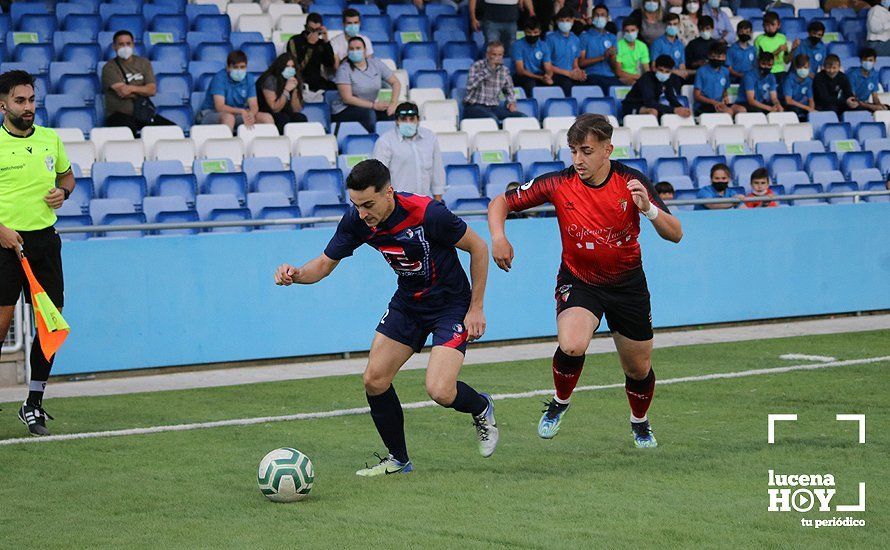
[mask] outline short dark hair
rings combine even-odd
[[[833,64],[835,63],[840,64],[840,57],[835,54],[830,54],[825,57],[825,59],[823,63],[823,67],[826,65]]]
[[[751,21],[745,19],[745,20],[740,21],[737,26],[737,31],[743,29],[749,29],[753,30],[753,26],[751,22]]]
[[[713,29],[714,27],[714,21],[712,17],[708,16],[700,16],[697,27],[701,30],[709,27]]]
[[[120,36],[128,36],[133,40],[135,41],[134,35],[128,30],[120,30],[114,33],[112,43],[115,43]]]
[[[353,8],[348,8],[343,11],[342,15],[342,19],[344,22],[347,18],[354,17],[359,17],[360,19],[361,15],[360,12]]]
[[[766,179],[769,183],[769,173],[767,169],[762,167],[755,170],[751,173],[750,180],[753,184],[754,179]]]
[[[34,87],[34,77],[26,71],[20,70],[12,70],[0,74],[0,96],[7,96],[15,87],[23,85],[29,85]]]
[[[594,5],[593,11],[595,11],[598,9],[605,10],[607,14],[610,13],[608,6],[602,3],[601,3]]]
[[[320,13],[313,12],[308,14],[306,21],[307,25],[309,23],[323,25],[323,19]]]
[[[771,11],[767,11],[763,17],[763,23],[780,23],[780,18],[777,12]]]
[[[564,19],[569,18],[573,19],[576,17],[575,10],[568,6],[563,6],[557,13],[555,17],[557,19]]]
[[[655,190],[657,194],[666,193],[674,193],[675,191],[672,184],[666,181],[660,181],[655,186]]]
[[[809,33],[822,31],[824,33],[826,29],[824,24],[821,21],[815,20],[809,23],[807,27],[807,32]]]
[[[800,68],[804,66],[809,64],[810,62],[809,56],[806,54],[798,54],[793,61],[793,66],[796,68]]]
[[[390,173],[387,167],[383,163],[376,159],[367,159],[355,165],[347,178],[346,183],[347,189],[362,191],[372,186],[376,192],[382,191],[390,182]]]
[[[613,127],[607,118],[603,115],[597,114],[587,113],[579,116],[569,129],[567,133],[567,140],[570,145],[579,145],[583,143],[588,135],[593,135],[598,141],[602,141],[611,139],[613,132]]]
[[[532,16],[527,18],[523,27],[525,29],[529,29],[533,30],[535,29],[542,30],[542,25],[540,21],[537,17]]]
[[[727,46],[725,42],[721,41],[716,41],[710,45],[708,53],[711,55],[722,55],[727,53]]]
[[[634,26],[638,28],[641,26],[641,22],[637,19],[633,17],[628,16],[623,19],[622,24],[622,29],[625,29],[630,26]]]
[[[400,118],[412,116],[419,116],[419,108],[415,103],[411,102],[402,102],[396,107],[395,114],[397,118]]]
[[[765,51],[761,51],[758,56],[758,63],[768,63],[773,64],[774,60],[774,55],[770,52]]]
[[[877,53],[875,49],[870,47],[865,47],[860,50],[860,56],[859,54],[860,59],[865,59],[871,57],[877,57]]]
[[[668,55],[659,55],[655,60],[655,68],[663,68],[672,69],[675,67],[675,63],[672,57]]]
[[[679,21],[680,18],[678,14],[670,12],[668,12],[664,15],[663,20],[663,22],[667,24],[668,24],[674,21]]]
[[[724,171],[729,175],[731,179],[732,173],[728,165],[724,163],[715,163],[711,168],[710,172],[710,176],[713,177],[714,173],[718,171]]]
[[[247,63],[247,56],[244,51],[238,50],[234,50],[228,54],[226,64],[227,62],[227,66],[233,66],[240,63]]]

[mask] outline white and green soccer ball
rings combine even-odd
[[[279,448],[268,453],[262,460],[259,465],[257,480],[260,490],[266,497],[275,502],[291,502],[303,500],[309,493],[314,483],[314,472],[312,464],[309,458],[298,450],[291,448]]]

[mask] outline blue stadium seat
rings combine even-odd
[[[848,152],[841,158],[841,170],[849,179],[853,171],[863,169],[874,168],[875,164],[875,159],[870,151],[856,151],[852,152]]]
[[[156,220],[161,212],[184,212],[191,211],[185,200],[179,196],[161,196],[159,197],[145,197],[143,204],[143,212],[145,215],[148,223],[160,223]]]
[[[449,77],[447,89],[452,90],[452,97],[454,97],[453,89],[457,88],[462,90],[466,89],[468,79],[469,71],[467,70],[454,70]]]
[[[192,28],[194,28],[194,23],[197,18],[202,15],[219,15],[220,13],[218,7],[213,4],[195,4],[189,3],[185,8],[185,13]]]
[[[679,152],[680,156],[693,160],[697,157],[702,156],[712,156],[716,154],[713,148],[710,144],[681,144],[679,147]]]
[[[404,59],[402,62],[402,68],[407,72],[409,79],[416,73],[420,71],[429,71],[437,69],[437,64],[434,59],[426,58],[414,58],[412,59]]]
[[[649,169],[648,163],[645,159],[641,158],[623,158],[618,161],[627,166],[627,167],[642,173],[648,177]]]
[[[463,42],[470,41],[470,38],[465,30],[451,29],[445,29],[441,30],[437,30],[433,32],[433,41],[439,45],[440,51],[447,42]]]
[[[880,139],[887,137],[886,125],[882,122],[861,122],[856,129],[856,138],[863,146],[867,140]]]
[[[345,143],[347,137],[355,135],[368,135],[368,131],[360,123],[352,121],[343,122],[336,125],[336,135],[338,139],[338,146],[341,150]]]
[[[476,199],[480,198],[479,188],[466,185],[449,185],[446,189],[443,199],[447,207],[451,210],[455,210],[458,199]]]
[[[442,49],[442,59],[449,58],[470,58],[475,59],[479,57],[479,53],[476,44],[470,41],[453,41],[451,42],[447,42]]]
[[[392,59],[398,66],[400,63],[399,46],[394,42],[373,42],[374,52],[374,56],[381,59]]]
[[[246,157],[244,161],[242,168],[248,180],[249,188],[251,192],[263,192],[278,191],[278,189],[258,189],[257,185],[260,174],[273,175],[281,173],[290,175],[288,181],[293,181],[293,172],[286,168],[279,158],[275,157]],[[289,190],[281,190],[289,199],[293,199],[295,190],[293,185],[290,185]],[[270,182],[268,185],[274,187]]]
[[[301,112],[307,117],[308,121],[321,123],[323,127],[328,128],[330,127],[331,112],[330,107],[327,103],[305,103]]]
[[[452,79],[455,72],[460,71],[468,71],[474,60],[471,58],[448,58],[442,60],[442,68],[448,73],[450,81]]]
[[[145,31],[145,20],[141,14],[113,14],[103,23],[103,29],[109,31],[115,31],[123,29],[129,30],[136,37],[141,37]]]
[[[828,44],[828,48],[827,50],[829,55],[836,55],[842,59],[849,57],[854,57],[858,54],[857,47],[853,42],[847,41],[836,41]],[[844,70],[847,70],[847,67],[843,67]]]
[[[225,63],[228,55],[232,50],[231,44],[227,42],[202,42],[192,53],[193,59],[199,61],[212,61]]]
[[[149,195],[156,196],[162,195],[165,193],[160,193],[158,187],[158,182],[159,178],[165,175],[185,175],[185,170],[183,166],[179,161],[173,160],[146,160],[143,164],[143,175],[146,179]],[[191,194],[192,198],[196,194],[193,187]],[[190,175],[194,179],[194,176]]]
[[[574,117],[578,115],[578,107],[577,100],[573,98],[552,98],[546,100],[543,104],[540,114],[541,119],[549,117]]]
[[[764,159],[768,164],[774,155],[782,155],[788,153],[788,149],[784,142],[778,141],[774,142],[760,142],[755,145],[755,150],[756,154],[760,154]]]
[[[194,174],[187,174],[168,173],[158,175],[153,186],[151,194],[157,196],[177,196],[181,197],[190,205],[194,205],[197,194],[197,182]]]
[[[300,210],[297,206],[288,205],[290,206],[268,206],[260,210],[258,215],[254,215],[254,219],[266,220],[289,219],[298,218],[302,217]],[[280,225],[272,225],[255,227],[254,231],[291,230],[298,230],[304,226],[297,224],[282,224]]]
[[[886,191],[885,182],[883,181],[872,181],[867,184],[864,188],[864,190],[869,191]],[[890,202],[890,195],[878,195],[872,196],[864,197],[864,200],[870,202]]]
[[[555,86],[535,86],[532,91],[532,98],[536,100],[539,104],[543,104],[546,100],[551,99],[565,98],[565,95],[561,87]]]
[[[105,198],[119,198],[131,201],[135,206],[137,211],[141,210],[143,200],[146,195],[146,184],[144,176],[130,175],[107,175],[99,188],[100,197]]]
[[[392,36],[392,25],[390,17],[386,15],[367,14],[369,15],[363,15],[361,21],[361,28],[363,33],[372,33],[377,32]],[[375,42],[374,47],[376,56],[376,44]]]
[[[395,16],[391,13],[387,13],[394,22],[394,30],[396,33],[401,32],[421,32],[427,35],[431,35],[431,29],[428,18],[424,15],[413,15]]]
[[[89,211],[89,203],[94,197],[94,188],[92,178],[76,177],[75,183],[75,187],[65,204],[70,204],[74,205],[79,209],[81,214],[87,214]]]
[[[752,155],[736,155],[730,158],[730,167],[735,179],[736,185],[750,189],[750,175],[756,170],[765,166],[764,160],[761,155],[754,154]]]
[[[657,158],[652,165],[654,180],[659,181],[664,181],[670,177],[687,175],[689,171],[687,159],[684,157],[673,157],[668,156]],[[670,148],[670,146],[654,146],[661,147]],[[647,162],[652,162],[646,157]]]
[[[534,118],[538,118],[538,103],[535,99],[531,98],[525,99],[517,99],[517,112],[520,112],[529,117]]]
[[[462,152],[450,151],[446,151],[442,153],[443,166],[445,166],[466,164],[468,159],[466,155]]]
[[[224,195],[232,195],[236,197],[241,204],[245,204],[248,186],[246,175],[242,172],[219,172],[207,174],[201,187],[201,194]]]
[[[843,113],[842,118],[842,122],[848,123],[855,128],[861,123],[868,122],[874,122],[874,118],[870,111],[848,111]]]
[[[846,182],[842,181],[840,182],[832,182],[826,187],[826,192],[831,193],[854,192],[859,190],[858,184],[851,182]],[[837,197],[828,199],[829,204],[853,203],[855,198],[851,196],[849,197]]]
[[[192,91],[192,77],[187,73],[160,73],[156,72],[155,77],[157,89],[167,94],[172,94],[181,99],[178,104],[182,104],[188,100]],[[156,97],[154,103],[157,103]]]
[[[231,30],[231,25],[228,15],[220,15],[200,14],[193,19],[192,30],[202,32],[206,32],[211,33],[223,40],[228,40]]]
[[[791,172],[783,172],[776,174],[775,180],[777,184],[787,188],[789,188],[800,185],[810,184],[811,182],[809,175],[805,172],[801,171],[793,171]]]
[[[270,42],[250,42],[242,44],[241,48],[248,57],[248,70],[252,72],[263,72],[274,62],[276,55],[275,46]]]
[[[92,219],[87,215],[66,215],[60,214],[57,210],[57,220],[55,224],[55,228],[82,227],[92,226]],[[75,232],[73,233],[60,233],[60,237],[62,241],[80,241],[85,240],[91,237],[93,233],[87,232]]]
[[[159,14],[150,19],[148,30],[156,32],[169,32],[173,33],[182,40],[184,40],[189,30],[189,23],[188,19],[185,15],[173,14]],[[146,10],[151,5],[145,5]]]
[[[786,153],[773,155],[768,164],[768,169],[773,180],[776,180],[779,173],[799,171],[803,171],[803,163],[800,155],[795,153],[791,154]]]
[[[14,27],[17,28],[21,25],[24,16],[39,15],[47,13],[47,6],[45,2],[20,2],[13,2],[10,8],[11,21]]]
[[[346,214],[350,207],[344,204],[320,204],[313,208],[311,216],[316,218],[333,217],[340,218]],[[336,226],[338,222],[323,222],[314,224],[315,227]]]
[[[462,15],[445,15],[432,18],[435,28],[437,32],[446,31],[458,31],[466,33],[469,26],[468,23],[468,19]]]
[[[325,156],[304,156],[293,160],[295,160],[292,164],[292,170],[294,173],[297,189],[308,171],[314,169],[331,169],[331,162]]]
[[[610,97],[609,98],[601,97],[600,98],[593,97],[583,100],[581,107],[580,114],[592,113],[593,114],[599,114],[607,116],[618,116],[619,108],[615,99]]]
[[[66,61],[75,62],[80,64],[86,68],[91,69],[97,65],[103,56],[99,46],[94,43],[89,44],[83,43],[70,43],[65,46],[61,52],[60,61]]]
[[[559,161],[550,161],[548,162],[534,162],[529,168],[526,174],[526,180],[532,180],[544,174],[563,170],[565,166]]]
[[[189,46],[184,43],[161,43],[152,47],[148,57],[152,61],[174,64],[180,68],[180,72],[188,67],[190,59],[190,53]]]
[[[202,221],[210,221],[211,212],[216,209],[227,209],[236,210],[242,208],[238,199],[234,194],[199,194],[196,199],[196,210],[199,216]]]
[[[829,123],[835,123],[839,122],[837,113],[830,111],[816,111],[809,114],[808,121],[813,127],[814,136],[818,139],[821,135],[822,126]]]
[[[811,175],[817,172],[831,170],[837,170],[839,166],[839,161],[837,155],[834,153],[810,153],[805,160],[805,170]]]
[[[690,200],[697,199],[698,190],[693,188],[679,187],[675,181],[684,176],[677,176],[672,179],[667,181],[675,188],[674,199],[677,200]],[[693,210],[695,205],[673,205],[669,208],[673,210]],[[679,181],[680,184],[686,184],[683,181]],[[687,176],[686,179],[690,179]]]
[[[401,50],[403,64],[406,60],[421,59],[431,60],[436,66],[438,63],[438,45],[434,42],[412,42],[404,45]]]
[[[79,128],[86,136],[92,128],[96,126],[96,113],[94,109],[89,107],[61,107],[51,119],[53,127],[66,127]]]
[[[818,137],[822,140],[823,143],[828,144],[834,141],[851,139],[852,135],[852,129],[849,123],[827,123],[821,126],[821,131]]]
[[[262,33],[257,32],[232,32],[228,41],[232,44],[233,49],[237,50],[242,49],[243,44],[253,42],[260,43],[264,42]]]
[[[436,88],[444,90],[450,89],[448,85],[448,74],[443,70],[424,70],[416,71],[411,77],[410,84],[412,88]]]
[[[191,31],[186,35],[185,40],[189,47],[190,51],[194,53],[199,46],[204,43],[215,43],[221,41],[218,35],[209,32]]]
[[[16,31],[19,32],[36,33],[40,36],[40,40],[44,42],[50,40],[57,27],[57,20],[55,16],[47,13],[31,14],[21,20],[17,26]]]
[[[726,158],[721,155],[712,155],[708,156],[700,156],[692,160],[691,170],[698,187],[702,187],[710,185],[710,171],[713,165],[719,163],[726,163]],[[681,152],[681,156],[689,157]]]
[[[343,145],[340,150],[344,154],[350,155],[359,154],[367,154],[369,155],[373,153],[374,146],[379,136],[375,133],[374,134],[362,135],[354,135],[346,136],[343,141]]]
[[[668,177],[663,181],[666,181],[672,185],[675,190],[692,190],[693,193],[697,192],[696,188],[694,183],[690,177],[686,175],[677,175]]]
[[[191,75],[193,83],[193,90],[198,91],[206,91],[210,81],[215,74],[221,70],[225,69],[225,61],[191,61],[188,66],[188,73]]]
[[[56,83],[56,93],[62,93],[80,98],[82,101],[90,104],[94,102],[94,98],[101,92],[101,88],[98,76],[94,73],[90,74],[79,74],[67,73],[54,82]]]
[[[864,150],[872,152],[875,157],[879,155],[881,151],[890,151],[890,138],[882,138],[880,139],[868,139],[864,141],[863,146]]]
[[[56,4],[55,11],[55,15],[58,21],[61,22],[70,14],[98,14],[98,6],[101,0],[81,0],[77,2],[61,2]],[[5,15],[6,18],[9,19],[9,15]]]
[[[84,39],[91,40],[95,40],[102,29],[102,20],[98,15],[92,14],[86,14],[74,13],[64,18],[61,26],[61,30],[66,31],[78,32]]]
[[[333,168],[327,168],[323,169],[308,169],[299,184],[300,191],[321,191],[337,195],[339,197],[344,195],[344,185],[343,174],[339,169]]]
[[[457,212],[478,211],[486,211],[488,207],[490,200],[488,197],[478,197],[474,198],[459,198],[454,201],[453,211]],[[487,216],[483,215],[471,215],[461,214],[461,217],[467,220],[487,220]]]
[[[100,198],[110,198],[105,196],[105,180],[111,176],[136,176],[135,168],[129,162],[97,162],[93,164],[91,174],[96,194]]]
[[[258,219],[263,210],[270,207],[287,207],[291,206],[290,201],[286,195],[276,192],[256,192],[248,194],[247,200],[247,204],[253,218]]]
[[[490,185],[500,189],[499,193],[503,193],[508,183],[515,182],[523,183],[523,166],[518,161],[513,163],[491,164],[486,168],[485,175],[485,187],[487,190]]]
[[[572,87],[571,96],[577,100],[580,105],[588,98],[600,98],[604,97],[602,89],[600,86],[578,85]]]
[[[183,130],[186,136],[188,136],[188,132],[194,121],[194,114],[190,106],[164,106],[158,105],[158,114],[163,117],[173,122]]]
[[[338,194],[327,191],[305,190],[298,191],[297,200],[300,211],[305,215],[312,216],[316,208],[321,205],[340,205],[341,204]]]
[[[446,173],[446,177],[449,187],[468,186],[474,188],[478,192],[481,186],[481,178],[479,166],[472,164],[464,164],[462,165],[450,165],[445,167]]]
[[[137,213],[114,213],[108,214],[104,217],[103,221],[105,225],[114,226],[119,226],[124,225],[128,226],[146,224],[145,215],[139,212]],[[110,231],[99,234],[100,237],[119,238],[132,238],[145,236],[146,232],[143,230],[126,230],[124,231]]]
[[[104,225],[107,216],[113,214],[133,214],[136,212],[133,203],[126,199],[94,199],[90,201],[90,214],[94,225]]]
[[[46,43],[22,43],[14,47],[12,58],[13,61],[29,65],[33,72],[46,73],[50,63],[53,59],[54,54],[53,45]]]
[[[824,187],[820,184],[811,183],[813,184],[803,184],[795,185],[791,188],[790,195],[800,195],[820,193],[824,192]],[[791,205],[805,205],[826,203],[825,199],[802,199],[791,201]]]

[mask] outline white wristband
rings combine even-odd
[[[642,213],[645,217],[651,221],[656,219],[659,214],[659,209],[655,205],[650,203],[650,209],[647,211]]]

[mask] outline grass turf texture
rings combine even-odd
[[[621,389],[577,393],[559,435],[552,442],[538,439],[535,430],[541,407],[539,397],[496,402],[502,442],[492,459],[480,458],[469,417],[441,407],[406,411],[407,442],[417,471],[409,475],[360,480],[353,472],[382,447],[368,415],[149,435],[0,447],[0,548],[62,548],[112,546],[181,548],[232,547],[366,548],[384,545],[397,548],[600,547],[880,547],[888,539],[890,504],[884,475],[890,465],[887,416],[890,411],[890,362],[732,379],[684,383],[657,388],[651,416],[660,447],[650,451],[633,449],[626,397]],[[338,409],[365,405],[359,375],[217,388],[115,396],[48,400],[47,408],[60,419],[48,425],[55,434]],[[782,353],[829,355],[841,360],[890,355],[890,331],[656,349],[653,360],[659,379],[798,364],[777,358]],[[767,470],[783,473],[833,473],[839,490],[831,505],[856,503],[858,481],[867,482],[866,513],[767,512]],[[306,502],[274,505],[261,495],[255,484],[256,466],[266,451],[292,445],[310,456],[316,469],[316,484]],[[549,359],[465,367],[462,378],[481,391],[510,392],[547,388],[552,384]],[[588,356],[581,385],[623,382],[615,353]],[[402,402],[425,400],[422,371],[405,371],[395,380]],[[849,516],[866,519],[866,527],[802,527],[799,520]],[[0,413],[0,439],[24,436],[13,402]],[[799,422],[778,425],[776,445],[766,444],[767,413],[798,413]],[[834,421],[835,413],[866,413],[868,443],[859,446],[857,423]]]

